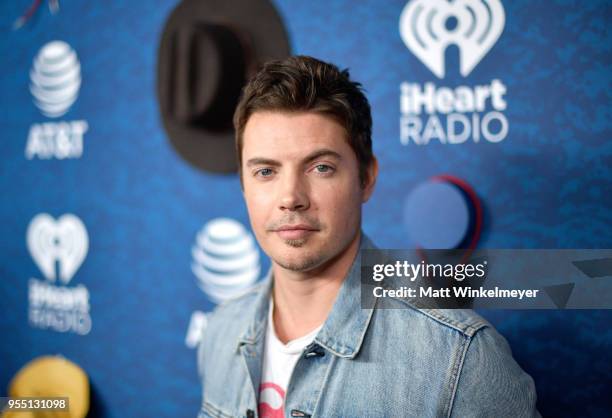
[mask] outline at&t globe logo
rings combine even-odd
[[[255,283],[260,275],[261,268],[258,249],[251,233],[238,221],[228,218],[217,218],[206,223],[198,233],[192,249],[192,271],[196,277],[199,286],[213,303],[219,303],[237,296],[249,290]],[[191,348],[195,348],[200,340],[207,321],[205,312],[195,310],[192,314],[185,341],[186,345]]]
[[[30,90],[34,98],[34,102],[44,115],[55,118],[64,115],[77,98],[81,82],[80,64],[74,50],[66,43],[62,41],[52,41],[45,45],[40,51],[34,60],[33,66],[30,72]]]
[[[259,253],[252,236],[239,222],[229,218],[217,218],[207,223],[198,234],[192,250],[192,270],[198,281],[199,286],[214,302],[218,303],[238,295],[249,289],[255,282],[259,276],[260,272]]]
[[[70,45],[62,41],[57,40],[46,43],[35,56],[30,73],[30,83],[29,90],[33,97],[33,102],[43,115],[49,118],[58,118],[66,114],[77,99],[81,85],[81,66],[76,53]],[[28,137],[25,153],[26,159],[52,159],[81,158],[83,151],[83,137],[88,128],[87,122],[83,120],[67,121],[36,123],[31,126]]]

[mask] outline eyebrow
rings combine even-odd
[[[340,154],[330,149],[321,149],[315,151],[303,159],[301,163],[308,163],[319,158],[324,157],[332,157],[341,160],[342,158]],[[273,159],[261,157],[255,157],[248,160],[246,164],[248,168],[249,167],[259,165],[267,165],[277,167],[282,164],[278,161]]]

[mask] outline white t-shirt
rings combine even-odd
[[[268,316],[268,323],[264,345],[264,352],[262,368],[262,377],[259,389],[259,399],[258,403],[259,417],[264,418],[284,418],[283,414],[285,394],[292,372],[305,347],[311,343],[322,326],[320,326],[306,335],[283,344],[278,338],[275,332],[272,313],[273,311],[273,302],[271,298]]]

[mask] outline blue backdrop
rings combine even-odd
[[[177,0],[81,2],[61,0],[59,13],[51,14],[45,4],[20,30],[10,26],[29,7],[29,0],[0,3],[1,107],[0,230],[0,394],[4,397],[11,377],[28,361],[42,354],[62,354],[83,367],[92,381],[94,417],[196,416],[201,396],[193,349],[185,342],[194,311],[210,311],[216,302],[200,288],[192,269],[195,238],[207,222],[223,216],[249,226],[237,176],[205,173],[190,166],[173,150],[160,122],[156,94],[156,59],[161,30]],[[381,248],[406,248],[413,245],[403,221],[404,203],[412,189],[435,174],[450,173],[470,183],[486,207],[481,248],[608,248],[612,247],[611,35],[612,11],[610,1],[502,1],[506,19],[501,35],[469,74],[460,74],[460,50],[453,46],[445,52],[445,77],[438,77],[403,43],[398,21],[407,1],[275,0],[275,4],[286,25],[293,53],[312,55],[350,69],[353,78],[363,83],[372,106],[374,123],[373,140],[381,170],[377,190],[365,208],[363,228]],[[612,327],[611,311],[483,311],[509,341],[518,362],[534,377],[538,392],[538,407],[544,416],[605,416],[610,410]],[[435,138],[423,145],[401,136],[406,120],[400,104],[402,83],[454,88],[490,85],[495,78],[505,85],[505,109],[494,109],[489,101],[479,117],[496,110],[508,124],[507,136],[497,142],[483,140],[451,144]],[[26,238],[31,221],[45,212],[57,221],[63,214],[75,214],[85,228],[88,239],[87,253],[68,283],[46,278],[39,265],[41,253],[28,247]],[[78,97],[66,113],[58,117],[46,117],[34,102],[31,91],[33,62],[44,45],[56,39],[67,43],[79,57],[81,82]],[[84,286],[88,293],[91,329],[62,331],[32,318],[31,279],[60,289]],[[46,143],[61,147],[62,122],[86,121],[80,156],[77,145],[67,157],[26,152],[37,129],[48,133]],[[423,113],[416,116],[425,126],[431,115]],[[497,120],[490,128],[499,131],[503,123]],[[269,265],[262,253],[261,271]],[[70,144],[79,143],[73,129]]]

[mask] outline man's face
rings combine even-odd
[[[361,188],[357,157],[348,143],[344,128],[330,117],[315,113],[288,113],[267,111],[255,112],[249,119],[243,132],[242,169],[244,195],[252,227],[260,245],[276,264],[293,271],[307,271],[323,266],[347,249],[356,237],[360,228],[362,203],[368,199],[372,191],[376,174],[374,169],[365,187]]]

